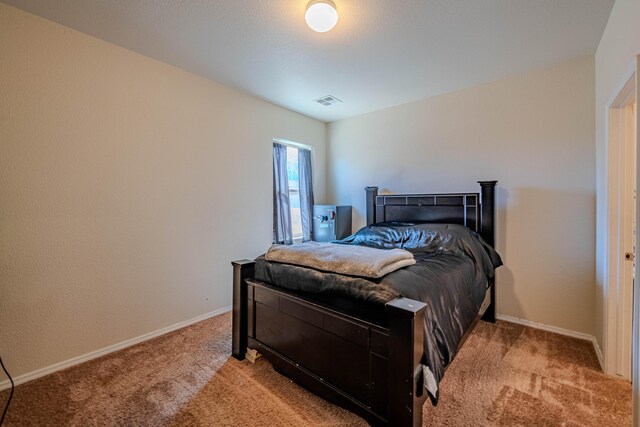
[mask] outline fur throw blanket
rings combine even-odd
[[[273,245],[267,252],[265,258],[269,261],[298,265],[324,271],[346,275],[370,278],[379,278],[403,267],[415,264],[413,254],[403,249],[377,249],[363,246],[328,243],[308,242],[302,244],[292,245]]]

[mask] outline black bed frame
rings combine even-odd
[[[356,413],[373,425],[406,426],[422,426],[422,410],[427,394],[421,381],[421,362],[423,354],[425,303],[401,297],[386,303],[387,327],[333,309],[277,287],[254,280],[254,262],[249,260],[233,261],[233,320],[232,353],[235,358],[243,361],[247,347],[256,349],[268,359],[276,370],[323,398]],[[378,187],[366,187],[366,212],[367,224],[392,221],[415,221],[462,224],[477,232],[493,247],[495,239],[495,188],[497,181],[479,181],[481,193],[378,195]],[[495,322],[495,283],[491,281],[479,314],[463,338],[463,342],[479,319]]]

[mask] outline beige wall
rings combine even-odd
[[[606,232],[607,183],[606,179],[607,169],[607,131],[606,122],[609,104],[613,99],[628,70],[635,64],[636,56],[640,54],[640,0],[616,0],[595,56],[596,70],[596,103],[595,107],[596,121],[596,167],[597,189],[597,235],[596,256],[597,262],[596,285],[595,335],[601,348],[603,348],[603,287],[606,271],[605,248],[607,243]]]
[[[271,140],[277,136],[314,146],[317,200],[324,200],[326,125],[178,69],[23,12],[0,3],[0,351],[12,374],[16,376],[231,305],[231,260],[259,255],[271,243],[272,217]]]
[[[594,63],[591,57],[541,71],[332,123],[329,127],[329,145],[327,161],[328,197],[331,202],[355,206],[355,227],[364,225],[364,186],[379,185],[384,192],[477,191],[476,180],[499,179],[497,247],[506,264],[498,271],[498,313],[587,334],[593,334],[595,226],[594,81]]]

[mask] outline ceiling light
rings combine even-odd
[[[317,32],[326,32],[332,29],[336,24],[338,20],[338,14],[334,3],[330,0],[315,0],[308,3],[305,15],[305,21],[311,29]]]

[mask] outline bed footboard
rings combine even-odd
[[[388,329],[313,303],[298,296],[254,280],[255,262],[247,260],[233,261],[233,311],[232,356],[240,360],[244,359],[247,346],[257,349],[270,361],[275,369],[321,397],[360,415],[373,425],[422,426],[422,407],[427,397],[423,384],[421,359],[424,349],[424,319],[426,304],[406,298],[397,298],[386,305],[388,316]],[[304,345],[304,340],[318,344],[313,346]]]

